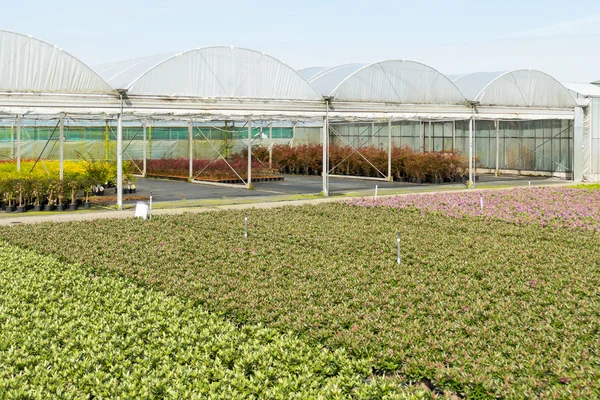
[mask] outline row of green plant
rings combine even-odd
[[[64,169],[63,180],[59,179],[59,161],[46,161],[42,164],[26,160],[21,163],[21,171],[18,173],[15,162],[0,162],[0,202],[6,208],[34,206],[39,208],[43,205],[62,205],[66,203],[75,204],[83,200],[89,202],[89,196],[94,193],[97,188],[114,186],[116,178],[116,166],[108,162],[102,161],[68,161],[64,163]],[[131,164],[127,162],[124,165],[124,176],[126,180],[132,179]]]
[[[187,299],[238,324],[263,324],[282,332],[294,331],[303,339],[332,351],[345,350],[357,360],[368,360],[376,377],[385,375],[392,384],[425,381],[441,391],[469,398],[600,398],[600,314],[599,236],[590,230],[573,235],[569,230],[536,225],[522,226],[465,216],[459,219],[408,209],[356,207],[336,204],[264,210],[249,210],[249,238],[244,238],[244,211],[233,211],[156,217],[150,221],[116,220],[20,226],[0,228],[0,237],[14,244],[130,278],[142,284]],[[397,231],[401,238],[401,264],[397,263]]]
[[[201,309],[188,301],[149,289],[141,288],[122,278],[98,275],[80,265],[63,263],[53,258],[0,243],[0,326],[0,397],[10,399],[85,398],[221,398],[225,399],[244,398],[376,398],[393,391],[417,398],[428,397],[423,389],[394,387],[383,379],[369,379],[371,372],[369,362],[351,359],[344,350],[332,351],[312,345],[292,334],[282,334],[261,325],[247,325],[241,328]]]

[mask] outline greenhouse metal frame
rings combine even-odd
[[[352,64],[331,68],[315,68],[298,72],[277,59],[256,51],[234,47],[210,47],[101,65],[93,69],[57,47],[31,37],[0,30],[0,121],[11,126],[11,155],[20,165],[22,137],[28,126],[23,121],[45,121],[57,136],[61,166],[64,156],[66,124],[106,124],[106,144],[116,121],[117,207],[122,208],[122,161],[132,141],[123,147],[123,129],[136,129],[143,136],[142,174],[146,173],[148,131],[155,124],[187,124],[190,167],[189,177],[193,179],[194,139],[208,140],[201,127],[216,127],[225,121],[246,125],[245,146],[252,153],[253,125],[260,127],[261,135],[275,124],[301,125],[320,126],[323,149],[323,194],[329,195],[329,177],[332,169],[328,161],[330,139],[342,140],[341,127],[364,124],[371,125],[370,138],[387,139],[388,171],[379,171],[382,179],[391,179],[390,152],[396,140],[395,130],[402,138],[404,126],[419,123],[419,147],[430,151],[442,143],[456,149],[458,141],[469,154],[469,182],[473,182],[474,146],[485,141],[477,132],[477,121],[489,121],[496,126],[495,166],[489,169],[499,172],[498,139],[501,124],[541,121],[569,121],[569,140],[572,166],[562,165],[575,181],[583,180],[584,110],[589,109],[590,99],[575,99],[563,85],[541,71],[521,70],[500,74],[472,74],[452,80],[425,64],[403,60],[388,60],[366,65]],[[522,139],[534,143],[523,148],[536,154],[548,146],[545,142],[563,134],[555,125],[539,139]],[[245,187],[252,187],[251,157],[249,157]],[[487,129],[487,147],[492,148],[493,136]],[[214,146],[215,158],[224,159],[222,152]],[[541,153],[539,165],[545,165],[546,153]],[[440,137],[435,136],[439,125],[442,132]],[[268,143],[272,146],[274,141],[271,133]],[[349,127],[347,137],[354,135]],[[457,123],[462,127],[458,136]],[[361,145],[354,149],[360,154]],[[104,152],[108,158],[108,144]]]

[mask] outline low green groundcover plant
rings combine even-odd
[[[259,325],[238,327],[215,316],[202,311],[187,301],[149,289],[141,288],[123,278],[94,275],[81,265],[67,265],[47,256],[42,256],[0,242],[0,379],[0,398],[197,398],[341,398],[345,397],[370,398],[386,395],[398,398],[424,398],[429,396],[423,389],[398,387],[382,379],[364,379],[370,375],[369,362],[350,359],[343,350],[329,352],[324,348],[308,344],[292,334],[283,334]]]
[[[596,231],[574,232],[560,227],[524,226],[467,216],[457,219],[412,209],[355,207],[339,204],[249,211],[249,238],[243,239],[243,211],[233,211],[160,217],[150,220],[108,220],[0,228],[0,238],[102,271],[109,271],[134,279],[147,286],[189,299],[191,303],[242,324],[263,323],[282,332],[292,330],[308,341],[325,346],[331,351],[342,348],[358,360],[372,360],[375,376],[393,375],[401,382],[430,380],[436,388],[471,398],[600,398],[600,241]],[[402,264],[396,264],[396,233],[401,232]]]

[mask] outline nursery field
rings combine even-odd
[[[600,238],[596,230],[600,214],[583,210],[585,204],[593,205],[595,192],[587,190],[546,189],[542,190],[495,191],[500,201],[483,192],[485,204],[481,211],[479,192],[464,193],[465,198],[440,199],[430,195],[401,206],[382,198],[379,203],[332,204],[267,210],[249,210],[249,238],[243,237],[243,212],[233,211],[156,218],[150,221],[114,220],[21,226],[0,229],[0,240],[58,258],[63,263],[74,263],[96,274],[138,283],[149,292],[176,299],[190,309],[206,309],[212,318],[222,317],[241,327],[263,325],[282,334],[288,332],[302,342],[348,358],[359,375],[378,377],[370,382],[370,390],[384,382],[402,395],[408,382],[425,382],[437,393],[472,398],[595,398],[600,397]],[[573,213],[560,213],[538,206],[548,199]],[[396,263],[396,232],[401,232],[402,265]],[[420,206],[418,202],[451,204],[436,209]],[[536,219],[517,218],[538,210]],[[363,389],[352,385],[353,395]],[[503,206],[503,211],[485,211]],[[33,332],[43,328],[31,324]]]
[[[371,398],[393,392],[417,398],[426,398],[425,389],[412,387],[397,390],[381,378],[365,380],[370,374],[370,366],[365,360],[354,360],[341,350],[329,352],[292,334],[281,334],[272,329],[258,325],[247,325],[241,328],[192,306],[188,301],[138,286],[122,278],[94,275],[83,266],[64,264],[52,258],[0,243],[0,390],[1,398],[13,399],[80,398],[240,398],[244,397],[279,398],[305,397],[338,398],[352,396],[358,398]]]

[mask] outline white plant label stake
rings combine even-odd
[[[484,203],[482,195],[480,193],[480,207],[482,211],[484,207]]]
[[[376,185],[375,190],[375,199],[377,199],[378,193],[378,185]]]
[[[247,240],[248,236],[248,217],[247,213],[245,213],[244,220],[244,236]]]
[[[397,232],[397,264],[400,265],[401,263],[401,236],[400,232]]]

